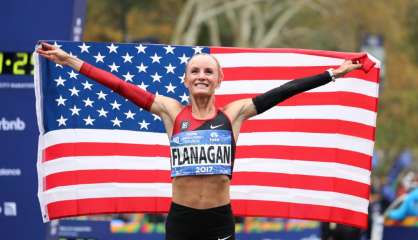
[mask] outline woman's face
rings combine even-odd
[[[210,96],[214,94],[216,88],[218,88],[221,82],[222,78],[220,69],[218,69],[218,65],[215,60],[211,56],[205,55],[198,55],[191,59],[187,66],[185,80],[185,84],[188,89],[190,94],[194,96]]]

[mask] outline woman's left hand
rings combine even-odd
[[[362,67],[362,65],[358,60],[354,61],[350,60],[345,60],[342,65],[341,65],[336,69],[334,69],[332,70],[335,77],[337,78],[341,77],[350,72],[356,69],[358,69]]]

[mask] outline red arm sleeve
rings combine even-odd
[[[151,106],[154,101],[155,95],[140,88],[130,83],[124,81],[111,73],[96,67],[88,63],[84,62],[81,67],[80,73],[92,79],[116,92],[122,96],[128,99],[137,105],[149,111]]]

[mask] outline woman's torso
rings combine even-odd
[[[171,138],[171,163],[173,180],[172,183],[172,199],[175,203],[197,209],[205,209],[225,205],[230,202],[229,192],[230,180],[232,172],[235,149],[235,143],[230,120],[219,108],[216,113],[212,118],[204,119],[197,119],[193,117],[190,106],[185,106],[177,116],[174,123]],[[189,153],[183,158],[184,151],[178,151],[176,143],[183,142],[188,139],[193,143],[195,137],[197,139],[202,138],[205,144],[188,145]],[[195,173],[196,170],[201,173]]]

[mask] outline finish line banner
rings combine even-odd
[[[216,93],[216,104],[221,107],[234,100],[256,96],[293,79],[321,73],[332,67],[337,67],[346,59],[359,59],[363,65],[363,69],[354,71],[336,81],[293,97],[264,113],[254,117],[243,124],[237,146],[235,165],[231,188],[231,197],[234,214],[242,216],[257,216],[313,219],[348,224],[366,228],[372,154],[374,145],[379,81],[379,62],[367,54],[294,49],[258,49],[105,43],[65,42],[51,42],[79,58],[114,74],[123,80],[154,93],[174,98],[183,104],[188,104],[188,93],[183,84],[185,66],[190,57],[198,53],[211,53],[218,59],[224,71],[225,78]],[[93,214],[132,212],[164,213],[168,211],[171,198],[170,158],[169,142],[160,118],[143,110],[101,85],[67,67],[50,62],[38,57],[35,66],[35,85],[38,123],[40,132],[38,150],[39,201],[45,221],[66,217]]]

